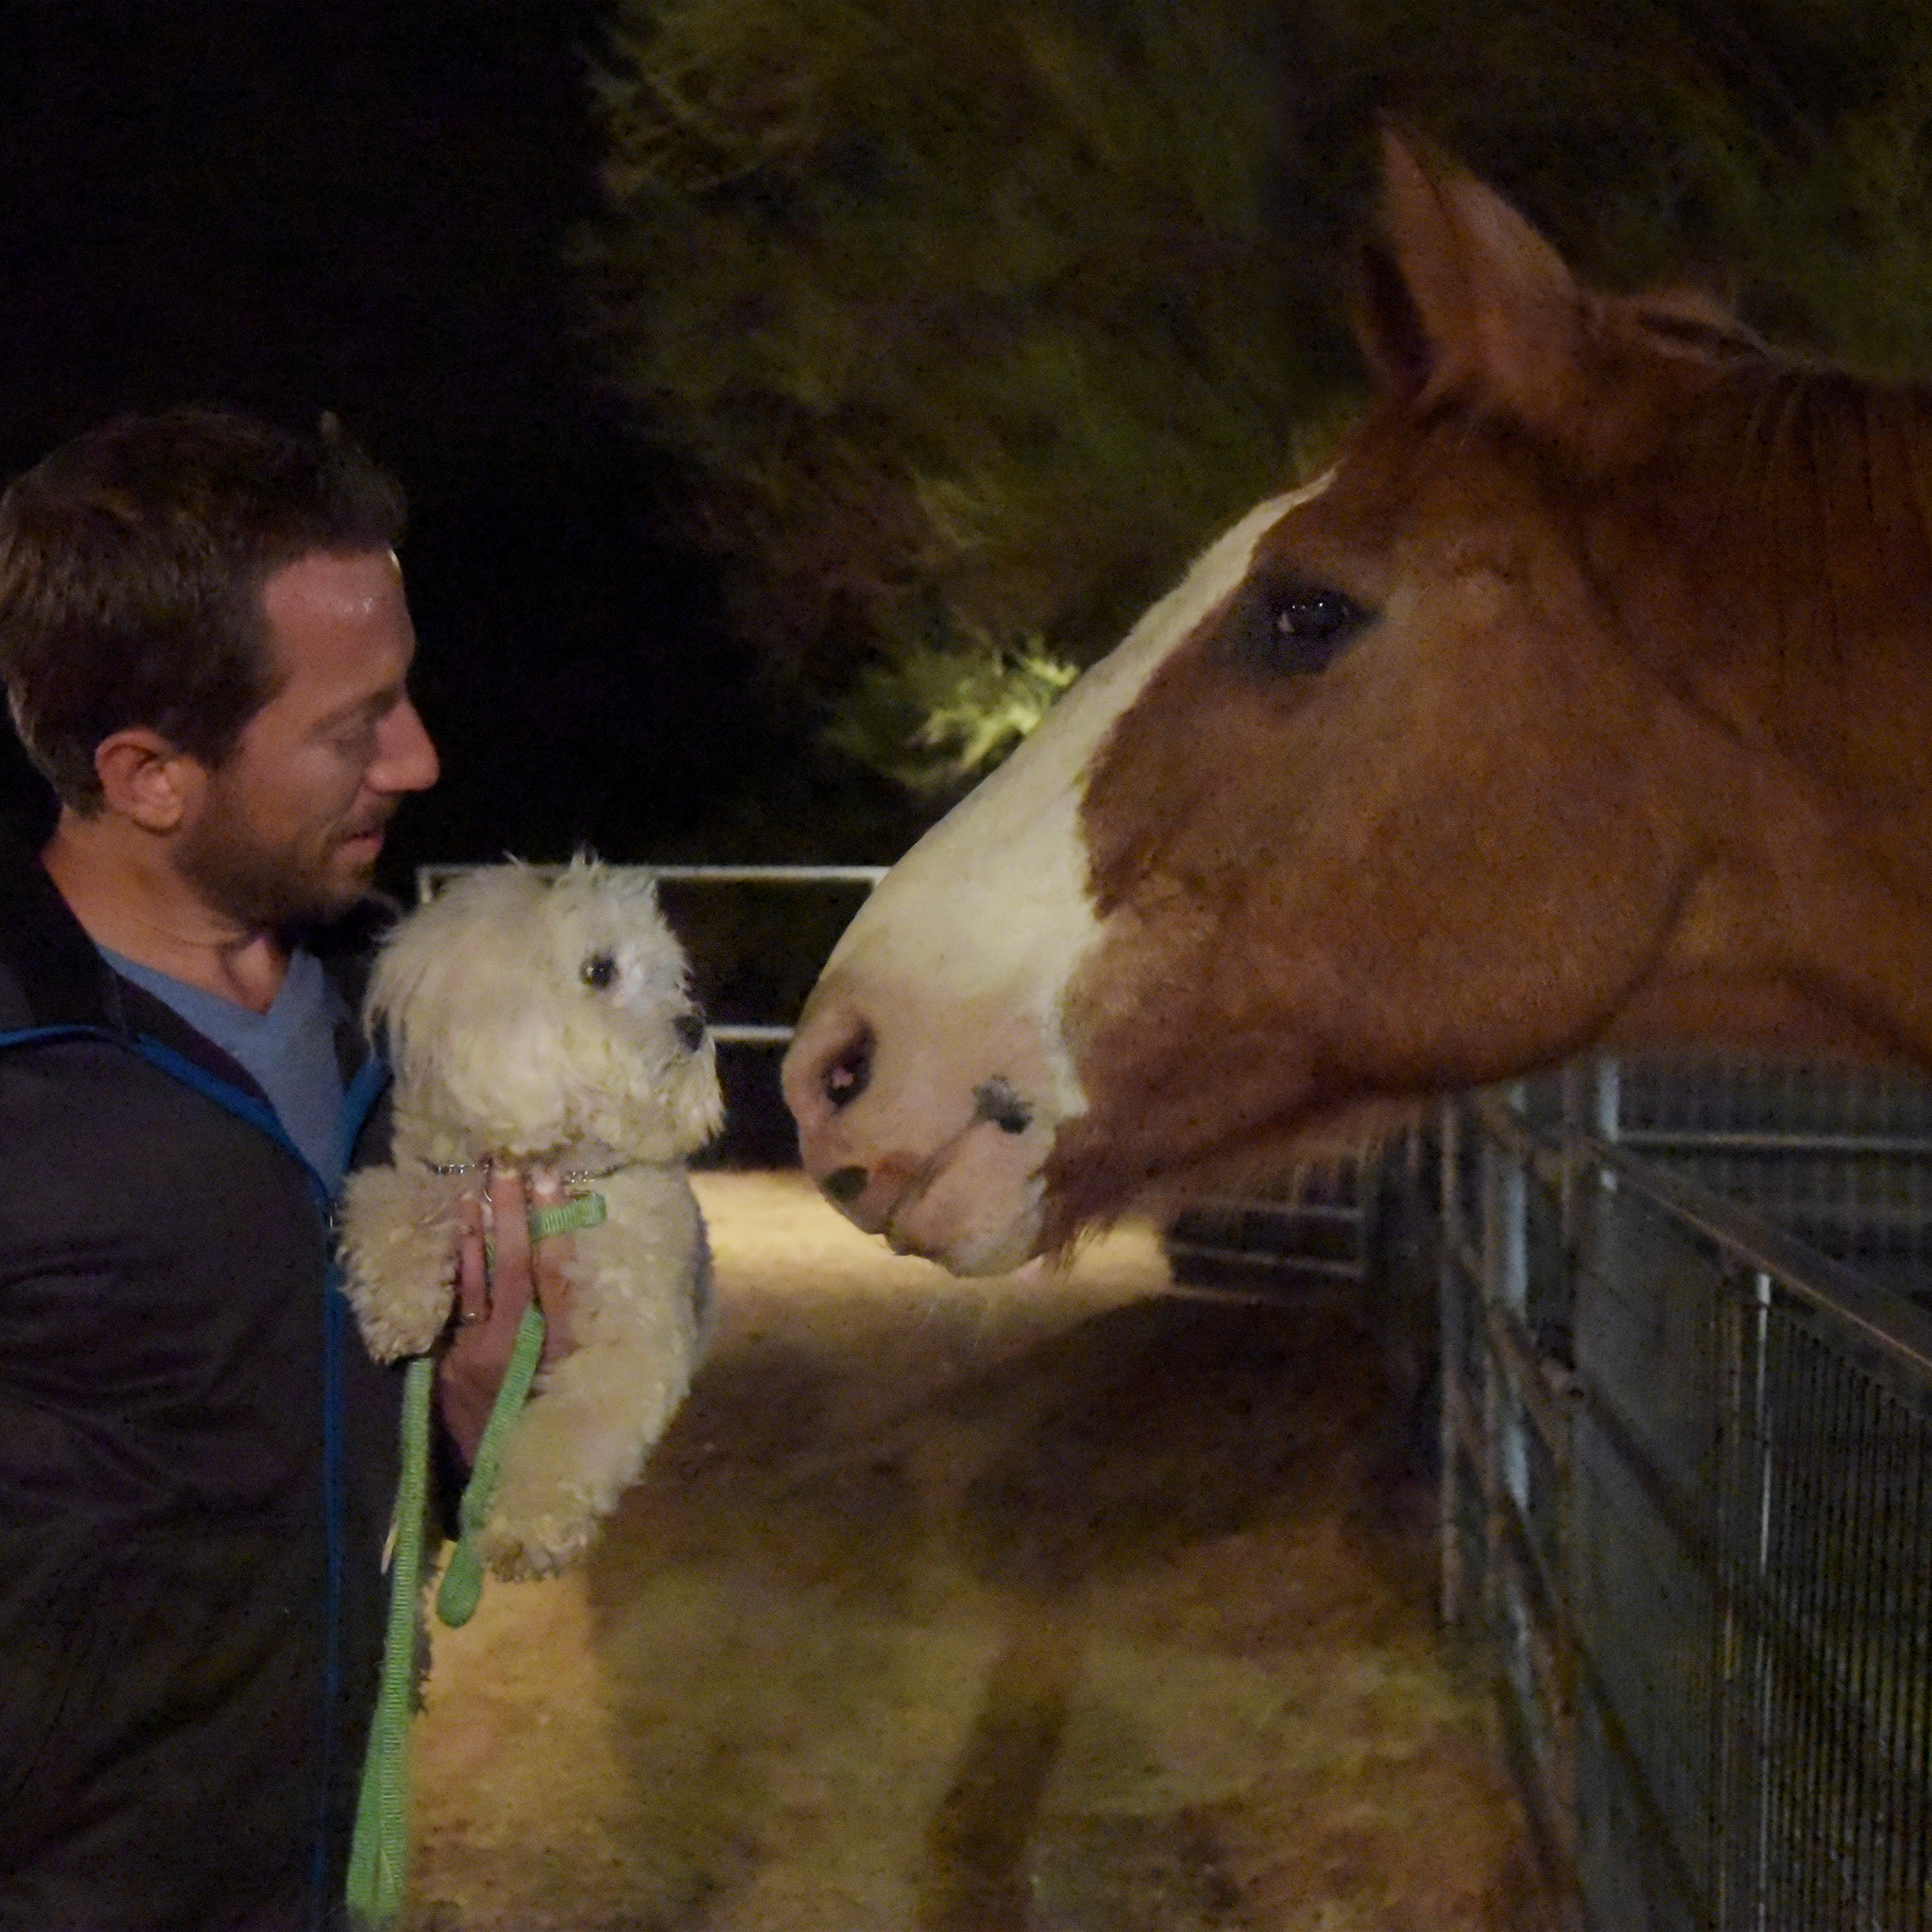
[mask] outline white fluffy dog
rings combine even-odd
[[[430,1351],[451,1317],[462,1196],[481,1191],[487,1166],[555,1169],[570,1196],[602,1195],[606,1220],[575,1234],[570,1267],[572,1351],[540,1373],[533,1397],[511,1431],[480,1552],[501,1577],[550,1575],[578,1559],[683,1400],[709,1328],[709,1263],[703,1223],[682,1163],[714,1133],[723,1115],[712,1043],[689,994],[687,958],[661,917],[650,875],[579,859],[552,882],[516,863],[470,873],[397,924],[379,956],[364,1010],[372,1032],[386,1025],[396,1079],[394,1165],[359,1170],[347,1183],[340,1227],[348,1292],[373,1354],[384,1361]]]

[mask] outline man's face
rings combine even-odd
[[[179,869],[211,906],[253,929],[275,928],[346,911],[368,888],[388,821],[403,795],[429,788],[439,775],[436,753],[405,688],[415,643],[398,564],[390,551],[347,554],[312,553],[273,572],[262,585],[262,604],[282,688],[248,722],[232,753],[205,776],[205,785],[178,851]]]

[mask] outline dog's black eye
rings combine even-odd
[[[1328,586],[1296,578],[1257,583],[1238,618],[1238,643],[1243,655],[1259,667],[1281,674],[1312,674],[1325,670],[1369,622],[1371,614],[1343,592]]]
[[[581,971],[581,981],[589,987],[601,991],[608,988],[617,977],[617,965],[614,955],[605,953],[593,956],[585,960]]]

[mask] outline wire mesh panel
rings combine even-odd
[[[1732,1420],[1721,1563],[1725,1598],[1726,1704],[1719,1790],[1723,1821],[1722,1924],[1763,1932],[1790,1926],[1932,1927],[1932,1394],[1881,1358],[1849,1359],[1842,1325],[1794,1297],[1777,1279],[1762,1273],[1735,1317]]]
[[[1458,1106],[1443,1132],[1444,1612],[1485,1635],[1507,1736],[1547,1841],[1573,1878],[1579,1921],[1604,1932],[1932,1932],[1932,1318],[1908,1300],[1587,1131],[1627,1116],[1628,1088],[1608,1104],[1594,1078],[1573,1081],[1554,1108],[1549,1086]]]

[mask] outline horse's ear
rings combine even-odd
[[[1559,406],[1573,362],[1587,297],[1556,251],[1501,197],[1408,133],[1385,126],[1382,238],[1364,251],[1356,330],[1379,386],[1404,401],[1436,395],[1473,380],[1499,402],[1530,417],[1543,416]]]

